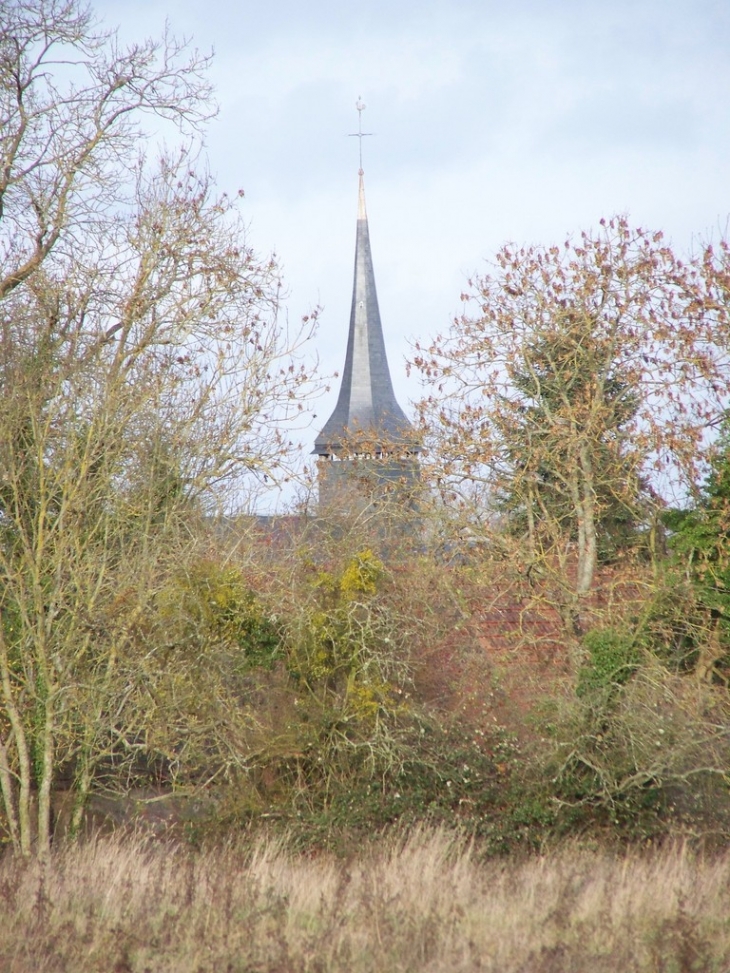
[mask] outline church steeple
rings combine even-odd
[[[413,430],[395,397],[388,365],[379,311],[371,253],[362,167],[359,173],[358,210],[353,291],[346,357],[339,397],[334,411],[315,441],[314,453],[324,456],[353,452],[353,443],[368,441],[368,454],[415,451]]]

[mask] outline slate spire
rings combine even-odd
[[[388,365],[379,311],[370,245],[362,167],[359,171],[358,210],[353,291],[347,349],[339,397],[334,411],[315,440],[314,453],[324,457],[352,450],[348,444],[368,439],[368,453],[415,451],[413,430],[395,397]]]

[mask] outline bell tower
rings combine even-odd
[[[314,452],[318,457],[319,508],[331,506],[346,495],[359,494],[363,500],[398,499],[412,493],[419,478],[417,456],[419,449],[413,428],[396,400],[388,365],[378,304],[368,228],[362,162],[362,138],[369,133],[363,133],[361,122],[364,105],[358,99],[360,160],[353,291],[346,354],[339,396],[334,411],[315,440]]]

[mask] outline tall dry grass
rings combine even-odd
[[[520,863],[478,861],[469,845],[444,832],[417,831],[402,839],[386,841],[348,863],[327,857],[307,858],[292,854],[275,842],[197,852],[136,839],[102,839],[58,850],[48,865],[6,857],[0,864],[0,969],[5,973],[165,973],[200,973],[204,971],[252,973],[395,971],[529,973],[632,973],[636,971],[722,973],[730,968],[730,854],[704,860],[684,848],[652,853],[612,855],[573,848]]]

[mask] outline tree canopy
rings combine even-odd
[[[726,250],[707,250],[700,260],[682,261],[658,234],[632,228],[624,217],[602,222],[599,231],[550,247],[502,247],[492,271],[472,279],[464,314],[428,348],[419,348],[415,362],[432,391],[420,407],[433,435],[435,468],[445,493],[474,514],[477,497],[482,525],[493,535],[505,527],[499,511],[507,511],[522,531],[521,555],[536,566],[557,565],[579,599],[591,590],[600,548],[617,525],[650,519],[650,511],[677,492],[686,494],[695,488],[707,454],[708,430],[726,406],[729,392]]]
[[[122,48],[114,34],[98,30],[89,12],[74,0],[15,0],[0,4],[0,520],[0,786],[13,841],[27,854],[34,836],[42,853],[50,841],[50,794],[61,767],[72,773],[81,796],[103,761],[130,759],[149,735],[149,653],[143,621],[156,613],[156,598],[171,570],[180,570],[195,549],[196,525],[205,514],[244,502],[246,486],[283,469],[288,451],[287,424],[299,417],[311,378],[298,353],[315,319],[290,332],[279,315],[280,276],[273,260],[259,258],[246,239],[238,194],[218,193],[200,157],[202,128],[213,111],[206,59],[169,36]],[[168,127],[171,147],[158,153],[141,125],[151,118]]]

